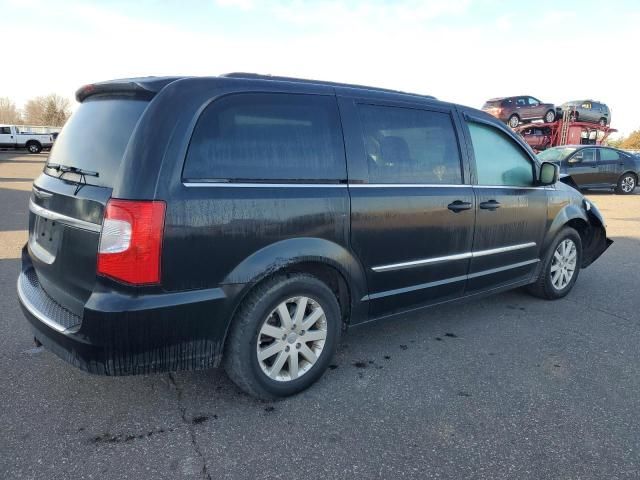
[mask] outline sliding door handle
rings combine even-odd
[[[489,201],[483,202],[479,204],[480,209],[491,210],[495,210],[501,206],[500,203],[495,200],[491,200]]]
[[[460,200],[457,200],[449,204],[447,208],[455,213],[457,213],[465,210],[469,210],[472,208],[472,204],[469,202],[464,202]]]

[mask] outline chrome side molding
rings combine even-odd
[[[525,261],[479,272],[467,275],[458,276],[436,281],[410,286],[392,290],[379,292],[367,295],[361,299],[362,301],[373,300],[399,294],[403,294],[419,290],[421,290],[452,283],[459,282],[517,268],[538,263],[540,259],[533,259]]]
[[[403,269],[432,264],[465,259],[503,253],[522,249],[531,248],[536,246],[536,242],[529,242],[527,243],[514,245],[479,251],[469,252],[445,256],[398,263],[372,267],[372,270],[376,272],[383,272]]]
[[[471,252],[464,253],[446,256],[418,260],[372,267],[372,270],[376,272],[381,272],[397,270],[432,264],[465,259],[473,257]]]
[[[266,183],[222,182],[204,182],[191,181],[187,182],[183,182],[183,186],[190,188],[234,187],[235,188],[347,188],[348,184],[324,183]]]

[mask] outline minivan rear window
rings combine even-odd
[[[490,100],[492,101],[487,101],[483,106],[484,109],[493,108],[498,108],[502,106],[503,100]]]
[[[148,104],[148,101],[130,98],[99,97],[86,99],[72,115],[57,138],[49,157],[48,164],[57,164],[99,173],[98,177],[86,176],[86,183],[99,186],[112,187],[126,148],[137,123]],[[64,178],[73,179],[72,175],[65,175]],[[52,175],[59,175],[53,171],[48,170]]]
[[[243,93],[226,96],[213,102],[204,110],[195,127],[188,151],[182,177],[188,181],[239,182],[248,181],[287,181],[335,182],[346,179],[346,165],[336,99],[329,96],[300,94]]]

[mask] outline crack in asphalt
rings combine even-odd
[[[182,422],[186,425],[190,435],[192,445],[195,452],[202,462],[202,468],[201,472],[203,477],[208,480],[212,480],[212,478],[208,471],[206,460],[201,450],[196,438],[194,425],[202,422],[198,421],[189,421],[186,415],[186,408],[183,403],[183,392],[181,388],[177,383],[171,371],[168,376],[170,382],[176,390],[177,394],[178,404],[180,409]],[[202,417],[196,417],[199,419]]]

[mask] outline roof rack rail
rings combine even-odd
[[[283,76],[276,76],[242,72],[233,72],[219,75],[219,76],[227,78],[250,79],[282,81],[297,83],[314,84],[338,87],[357,88],[375,91],[413,96],[430,99],[435,99],[435,97],[430,95],[423,95],[385,88],[368,86],[363,85],[317,80]]]

